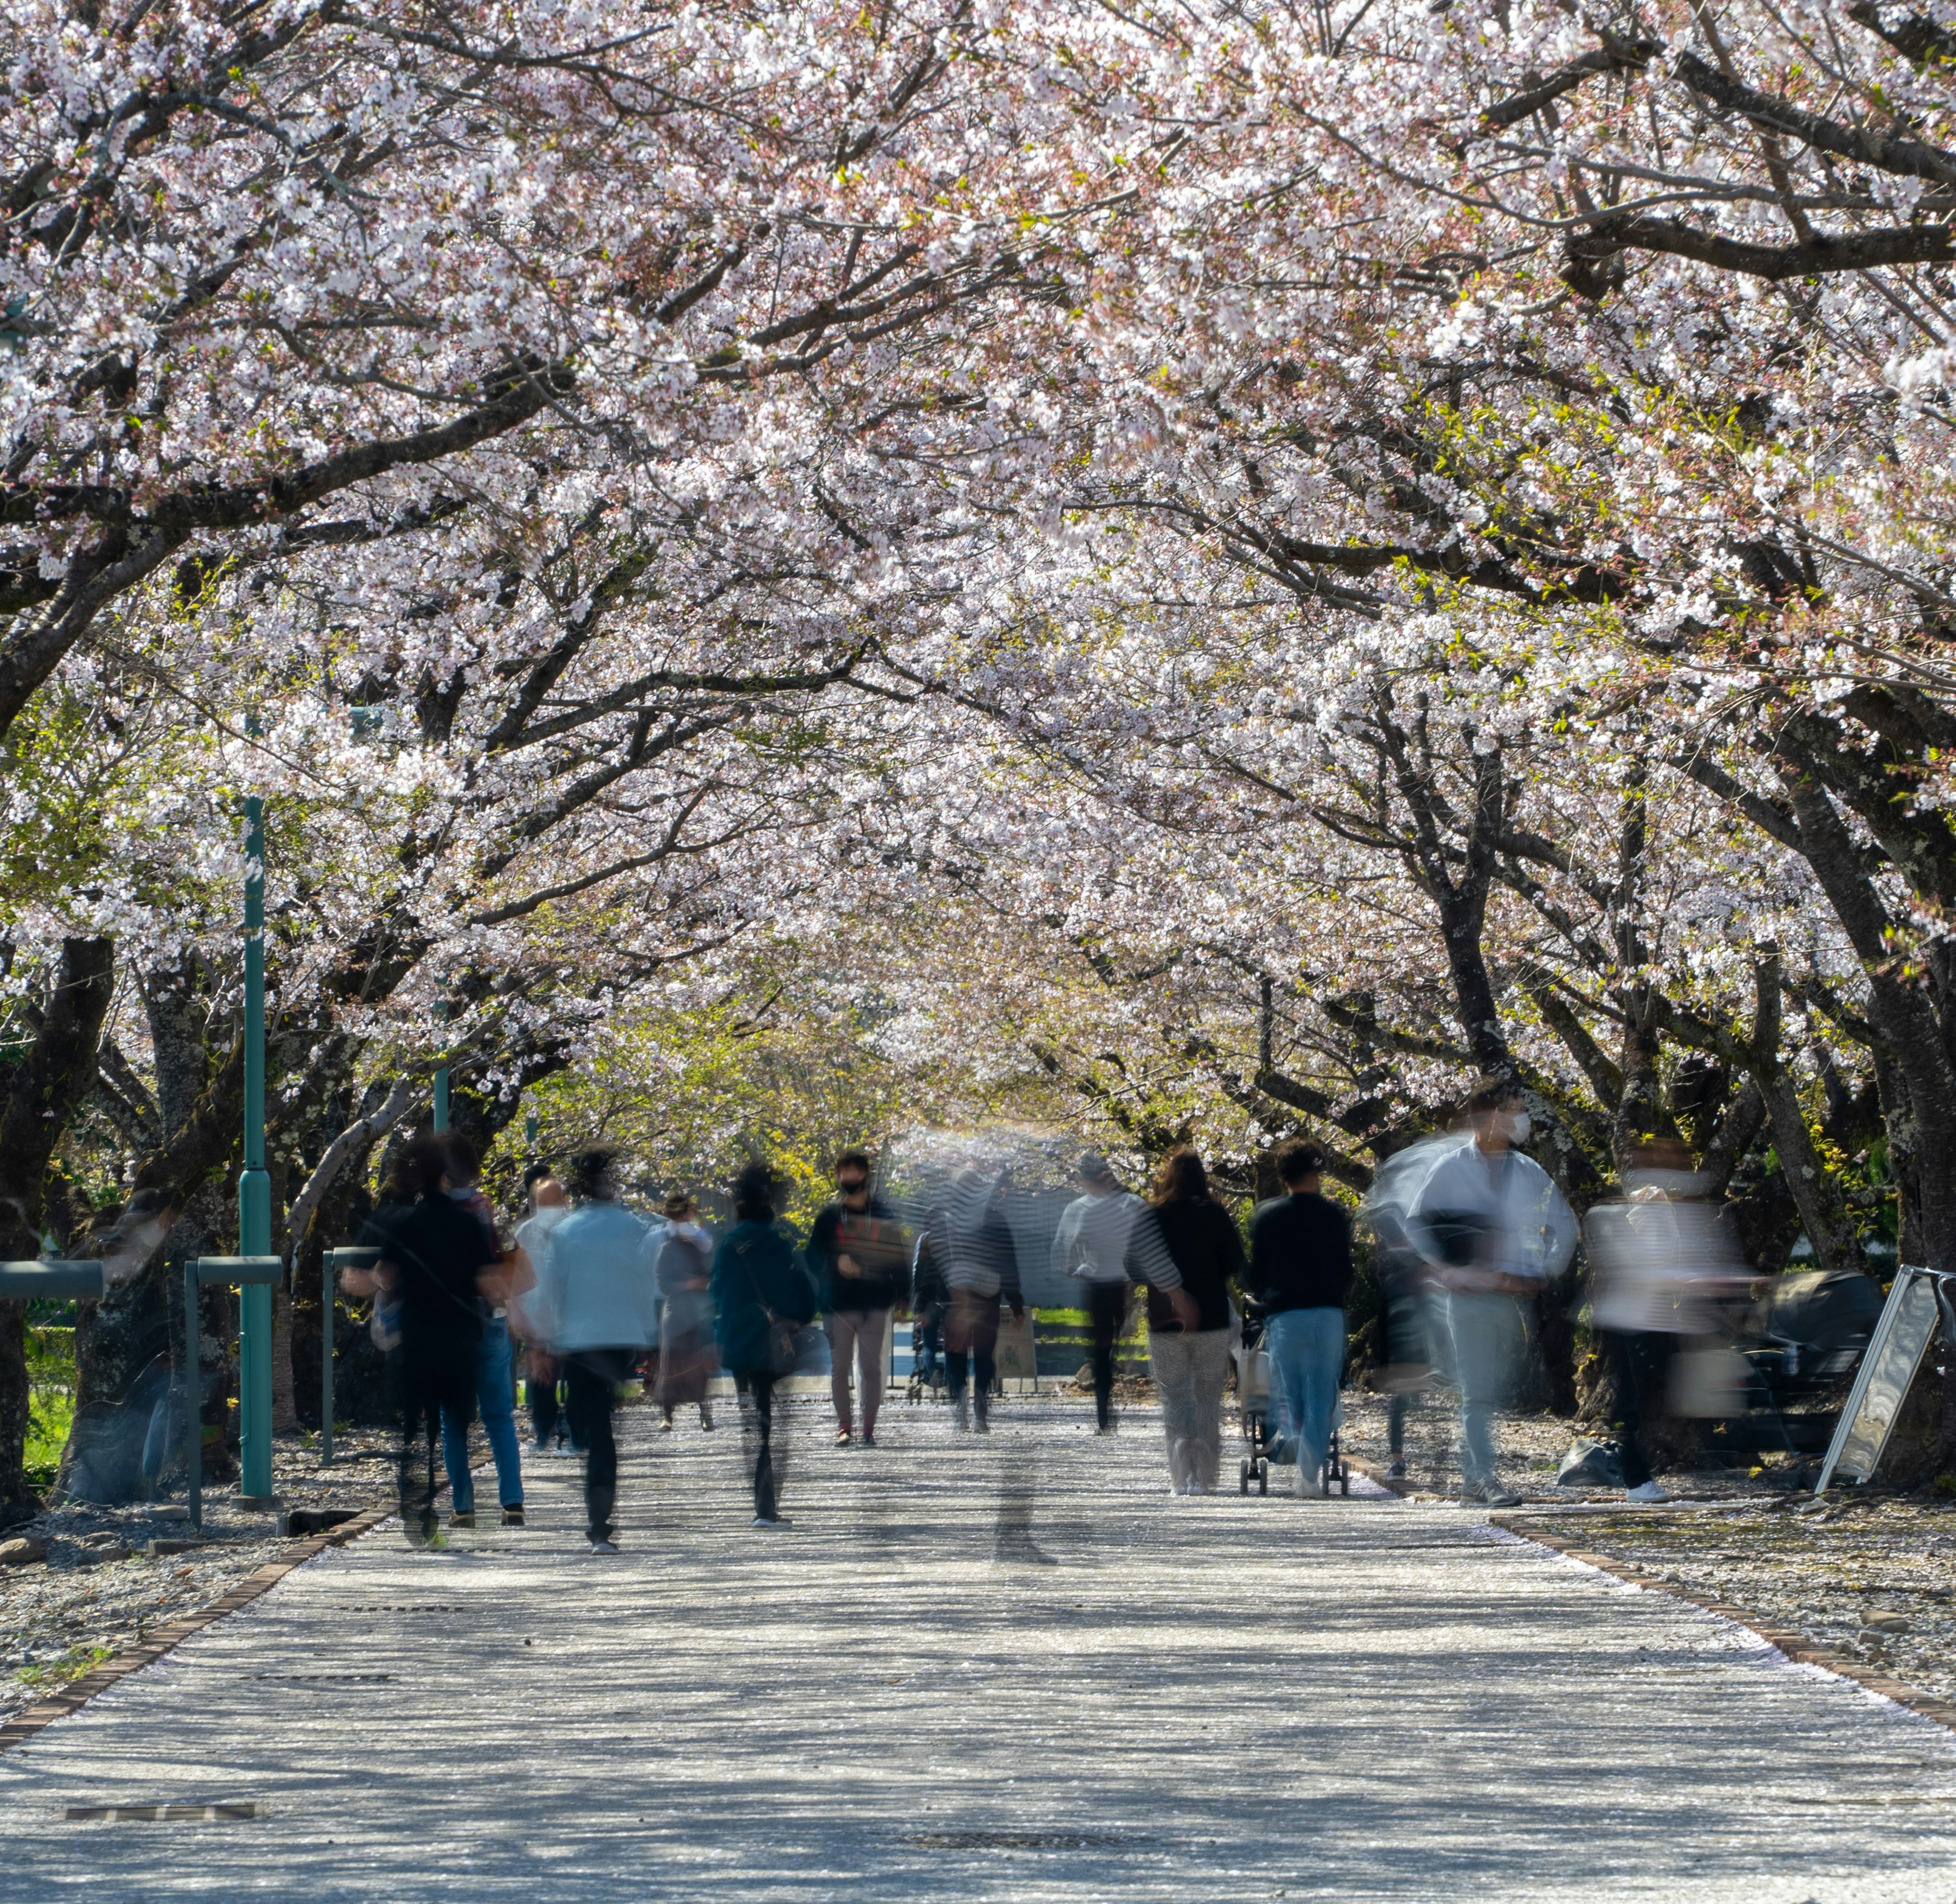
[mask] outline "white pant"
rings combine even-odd
[[[1191,1333],[1150,1334],[1151,1371],[1163,1408],[1172,1484],[1178,1490],[1191,1486],[1204,1492],[1213,1490],[1217,1480],[1220,1452],[1220,1403],[1229,1365],[1229,1331],[1226,1328]]]

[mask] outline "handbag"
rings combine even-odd
[[[762,1295],[757,1277],[745,1261],[748,1246],[743,1243],[738,1249],[756,1302],[767,1321],[766,1372],[778,1378],[790,1375],[800,1359],[800,1347],[797,1325],[776,1314]]]

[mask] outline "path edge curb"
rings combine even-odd
[[[208,1605],[169,1623],[137,1646],[126,1650],[76,1678],[56,1694],[21,1712],[0,1727],[0,1754],[22,1745],[49,1724],[69,1715],[128,1676],[162,1658],[193,1634],[260,1596],[291,1572],[330,1548],[346,1544],[371,1531],[399,1512],[398,1506],[387,1505],[368,1509],[318,1535],[296,1542],[273,1560],[264,1563]]]
[[[1838,1676],[1951,1731],[1956,1731],[1956,1703],[1942,1700],[1864,1665],[1835,1649],[1818,1644],[1805,1634],[1780,1628],[1756,1611],[1695,1591],[1603,1555],[1573,1541],[1515,1521],[1510,1516],[1494,1514],[1488,1521],[1519,1539],[1542,1546],[1624,1583],[1689,1603],[1753,1633],[1796,1663],[1813,1666]]]

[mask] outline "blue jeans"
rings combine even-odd
[[[1509,1404],[1526,1352],[1527,1333],[1519,1305],[1513,1296],[1497,1293],[1446,1291],[1437,1298],[1438,1315],[1450,1350],[1451,1368],[1460,1391],[1462,1470],[1469,1481],[1493,1482],[1497,1477],[1492,1419],[1497,1410]]]
[[[1327,1457],[1346,1350],[1345,1314],[1340,1307],[1312,1307],[1280,1312],[1269,1317],[1264,1340],[1270,1358],[1270,1398],[1282,1443],[1305,1478],[1314,1479]]]
[[[499,1316],[487,1319],[476,1356],[476,1398],[496,1465],[500,1505],[507,1508],[523,1505],[520,1460],[513,1412],[511,1350],[506,1321]],[[445,1406],[440,1412],[443,1453],[456,1513],[473,1512],[474,1492],[468,1452],[468,1422],[455,1410]]]

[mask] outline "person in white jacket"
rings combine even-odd
[[[529,1305],[533,1324],[551,1344],[563,1369],[573,1437],[585,1449],[587,1532],[593,1552],[617,1552],[613,1537],[617,1462],[611,1419],[619,1386],[627,1380],[638,1358],[658,1339],[657,1284],[646,1257],[647,1224],[620,1205],[613,1153],[597,1149],[575,1159],[569,1186],[577,1207],[551,1232]]]
[[[1525,1349],[1527,1332],[1518,1299],[1535,1295],[1566,1267],[1579,1234],[1574,1214],[1547,1173],[1516,1148],[1527,1141],[1532,1126],[1519,1091],[1511,1079],[1490,1077],[1478,1082],[1467,1102],[1474,1141],[1440,1152],[1412,1198],[1409,1238],[1425,1259],[1439,1325],[1446,1331],[1461,1399],[1461,1459],[1466,1499],[1493,1505],[1513,1505],[1520,1498],[1505,1488],[1499,1478],[1493,1431],[1493,1415],[1510,1399]]]

